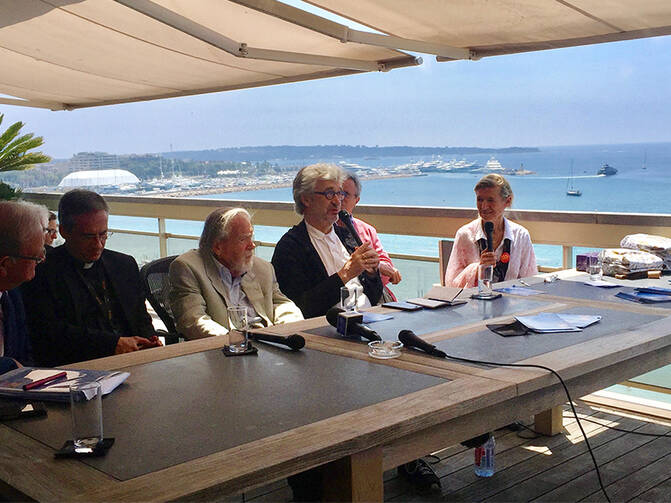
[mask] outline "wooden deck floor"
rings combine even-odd
[[[564,413],[564,432],[554,437],[522,438],[534,435],[526,430],[516,432],[505,429],[495,432],[496,444],[496,474],[488,480],[476,477],[473,470],[473,451],[459,446],[446,448],[428,459],[433,461],[435,470],[441,478],[442,488],[420,493],[392,470],[385,474],[385,502],[477,501],[497,502],[522,501],[555,502],[606,501],[599,487],[593,464],[578,427],[567,406]],[[578,411],[598,463],[607,492],[612,501],[658,502],[671,500],[671,424],[656,420],[633,417],[581,404]],[[291,492],[285,480],[250,492],[237,500],[258,502],[273,501],[291,501]],[[666,439],[618,431],[606,427],[614,427],[641,433],[669,435]]]

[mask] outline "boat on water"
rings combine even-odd
[[[570,170],[570,174],[567,180],[567,185],[566,194],[567,196],[571,196],[578,197],[582,195],[582,192],[574,187],[573,170],[573,162],[572,160]]]
[[[617,169],[612,167],[606,163],[605,162],[599,170],[598,169],[597,175],[600,175],[609,176],[617,174],[618,170]]]
[[[486,163],[483,167],[474,169],[470,169],[472,173],[499,173],[503,174],[505,170],[499,161],[493,156],[486,162]]]

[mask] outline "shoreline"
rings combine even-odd
[[[214,188],[190,189],[166,193],[152,194],[152,195],[164,197],[185,197],[201,195],[236,192],[243,192],[261,190],[269,190],[288,187],[292,187],[292,182],[287,182],[260,184],[252,186],[246,185]],[[368,180],[414,177],[415,176],[423,176],[416,174],[389,174],[385,175],[378,175],[361,177],[361,181]]]

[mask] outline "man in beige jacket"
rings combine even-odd
[[[273,267],[269,262],[254,256],[253,228],[249,213],[241,208],[227,209],[221,208],[211,213],[206,219],[198,249],[191,250],[175,258],[170,268],[171,291],[170,302],[178,331],[188,340],[212,336],[228,336],[229,326],[227,307],[236,306],[246,306],[250,320],[256,319],[255,326],[265,326],[302,320],[302,315],[297,306],[280,291]]]

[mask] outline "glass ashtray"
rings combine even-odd
[[[399,357],[401,354],[402,343],[398,341],[372,341],[368,343],[369,349],[369,356],[379,359],[390,359]]]

